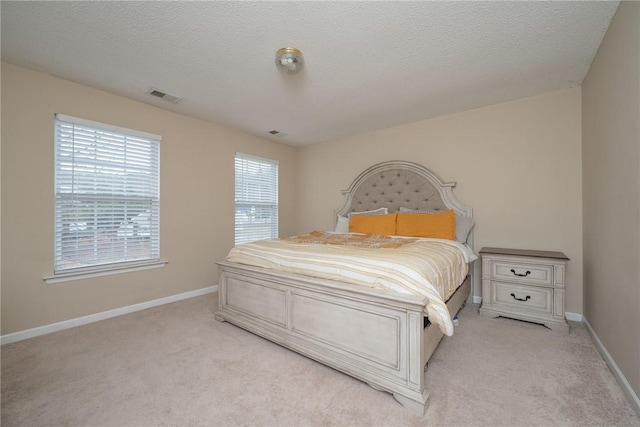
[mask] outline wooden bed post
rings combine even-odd
[[[426,390],[426,385],[424,380],[426,360],[423,350],[424,346],[423,321],[423,315],[421,312],[411,311],[407,313],[408,319],[408,330],[407,328],[409,346],[407,355],[408,359],[408,385],[410,389],[415,390],[413,396],[409,397],[396,392],[393,393],[394,398],[400,402],[405,408],[418,415],[422,416],[426,411],[429,394]]]

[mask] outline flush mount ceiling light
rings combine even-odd
[[[304,67],[304,60],[303,53],[299,49],[290,47],[280,48],[276,53],[275,63],[278,70],[287,75],[294,75],[299,73]]]

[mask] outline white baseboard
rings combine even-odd
[[[583,322],[588,332],[592,338],[598,350],[607,364],[628,398],[632,406],[638,415],[640,417],[640,399],[622,372],[593,329],[585,317],[583,318]]]
[[[482,297],[480,296],[473,296],[473,303],[477,303],[477,304],[481,303],[482,299]]]
[[[583,315],[578,313],[565,312],[565,316],[566,320],[581,322],[583,321]]]
[[[219,286],[215,285],[210,287],[203,288],[171,296],[106,311],[60,322],[17,332],[0,336],[0,345],[8,344],[30,338],[47,334],[74,327],[79,326],[146,309],[166,304],[211,293],[216,292]]]

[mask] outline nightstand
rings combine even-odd
[[[566,264],[569,258],[561,252],[510,249],[485,247],[479,252],[482,260],[482,305],[479,312],[482,317],[507,317],[542,324],[553,330],[569,332],[569,326],[565,319],[565,274]]]

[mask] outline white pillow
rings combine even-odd
[[[388,213],[388,209],[385,207],[379,208],[375,210],[356,212],[349,213],[346,217],[342,216],[338,216],[337,219],[336,226],[334,232],[337,233],[344,234],[349,233],[349,222],[352,215],[382,215]]]
[[[402,207],[399,207],[399,212],[402,213],[419,213],[417,212],[427,213],[436,212],[432,210],[429,210],[421,211],[414,209],[412,209],[404,207],[400,206]]]
[[[382,207],[374,210],[367,211],[353,212],[348,214],[347,218],[350,219],[352,215],[381,215],[388,214],[388,210],[386,207]]]

